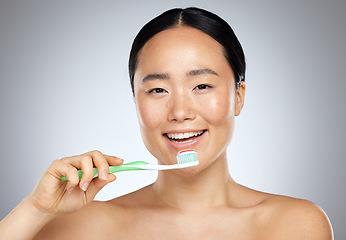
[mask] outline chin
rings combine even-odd
[[[201,169],[199,165],[191,167],[187,168],[179,169],[171,170],[176,174],[182,176],[188,177],[192,177],[198,175],[201,171]]]

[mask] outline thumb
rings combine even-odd
[[[103,180],[102,180],[98,178],[93,179],[90,184],[86,192],[87,196],[87,199],[89,199],[93,200],[96,195],[103,187],[109,183],[114,181],[116,180],[116,176],[113,174],[108,174],[107,181]]]

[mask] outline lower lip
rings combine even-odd
[[[186,141],[187,142],[177,142],[171,141],[165,134],[164,137],[170,146],[174,148],[174,149],[178,151],[186,149],[192,149],[197,145],[198,145],[201,140],[202,142],[202,140],[204,136],[207,131],[203,131],[205,132],[203,134],[199,136]]]

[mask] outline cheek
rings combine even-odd
[[[153,107],[153,105],[149,103],[151,102],[140,100],[138,100],[136,106],[138,119],[139,119],[140,126],[142,130],[149,130],[151,131],[158,128],[158,127],[162,121],[162,109],[160,112],[160,109],[156,107]]]
[[[210,123],[218,125],[224,125],[222,124],[229,122],[232,118],[233,120],[234,112],[234,101],[232,101],[229,94],[225,93],[223,94],[219,94],[212,98],[204,104],[203,105],[204,112],[206,117],[205,117]]]

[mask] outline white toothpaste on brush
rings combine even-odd
[[[190,163],[191,162],[196,162],[196,152],[192,150],[188,149],[186,149],[178,152],[177,156],[178,164]]]

